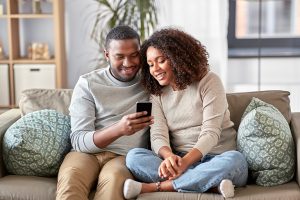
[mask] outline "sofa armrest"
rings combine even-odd
[[[294,112],[293,114],[292,112],[291,127],[291,128],[296,149],[296,180],[300,187],[300,112]]]
[[[10,110],[0,115],[0,178],[4,176],[5,174],[5,170],[3,160],[2,143],[4,134],[9,127],[16,121],[21,117],[21,113],[19,109],[10,109]]]

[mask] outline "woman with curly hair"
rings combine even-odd
[[[236,151],[236,132],[233,128],[233,123],[230,118],[225,91],[221,81],[217,75],[209,70],[208,55],[203,45],[196,39],[181,30],[169,28],[155,32],[149,39],[144,42],[141,48],[142,82],[148,92],[151,93],[152,111],[154,118],[154,123],[151,127],[151,142],[152,150],[137,148],[130,150],[126,157],[126,165],[139,182],[129,179],[124,182],[124,196],[128,199],[136,197],[141,193],[160,191],[195,192],[218,192],[226,198],[234,196],[234,186],[243,186],[247,183],[248,169],[246,160],[242,154]]]

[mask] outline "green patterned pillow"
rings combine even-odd
[[[40,110],[27,114],[12,125],[6,132],[3,139],[3,156],[5,165],[9,173],[19,175],[48,176],[53,176],[57,175],[61,163],[66,153],[70,151],[71,145],[69,136],[71,131],[70,122],[70,118],[53,110]]]
[[[249,166],[251,178],[255,180],[256,184],[263,186],[273,186],[285,183],[289,181],[293,178],[295,169],[295,159],[294,144],[291,132],[288,123],[281,113],[275,107],[256,98],[253,98],[244,113],[238,130],[237,145],[238,150],[245,155]]]

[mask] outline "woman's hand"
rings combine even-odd
[[[174,154],[173,154],[168,157],[164,159],[164,160],[160,165],[158,171],[158,175],[162,178],[172,180],[170,179],[174,179],[174,177],[177,177],[181,175],[183,173],[179,173],[183,170],[181,169],[182,163],[182,159],[181,157]]]
[[[201,152],[198,149],[194,148],[189,152],[182,158],[172,153],[171,149],[169,147],[163,146],[159,151],[159,155],[161,155],[164,159],[164,160],[160,165],[158,171],[159,176],[164,179],[173,180],[177,178],[183,174],[192,164],[198,161],[203,157]]]
[[[177,169],[176,174],[168,177],[168,180],[173,180],[179,177],[187,170],[189,166],[184,158],[181,158],[180,164]]]

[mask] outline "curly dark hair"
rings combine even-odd
[[[174,74],[176,87],[180,90],[184,89],[193,82],[201,80],[205,76],[209,70],[208,58],[208,54],[204,46],[196,39],[190,35],[178,29],[171,28],[167,28],[155,32],[142,44],[140,52],[141,56],[141,71],[142,77],[141,82],[148,92],[155,95],[161,95],[163,86],[161,86],[158,82],[150,73],[149,66],[147,62],[147,58],[146,54],[149,47],[151,46],[161,51],[164,56],[169,60]]]

